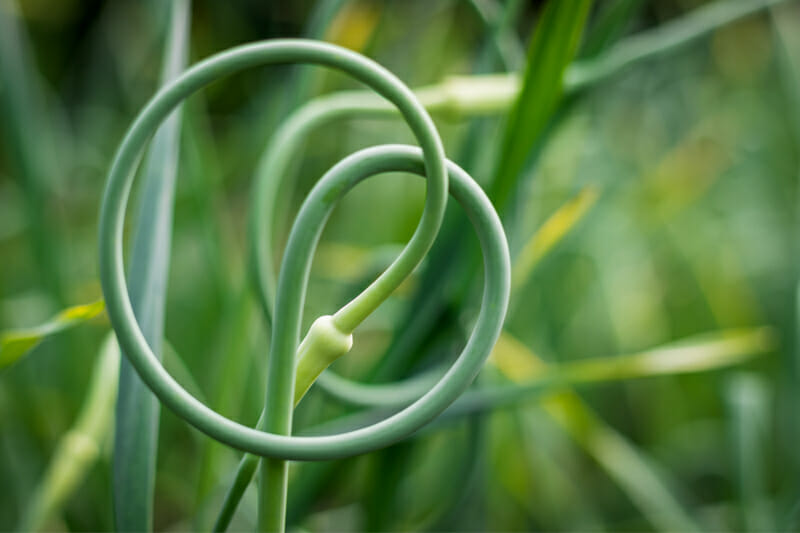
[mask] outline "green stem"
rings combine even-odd
[[[300,108],[283,123],[264,153],[259,167],[249,227],[250,264],[262,310],[269,321],[273,315],[272,308],[275,294],[274,217],[278,205],[288,192],[279,190],[289,167],[307,134],[319,126],[339,119],[357,116],[361,118],[394,118],[398,113],[388,102],[364,91],[352,91],[316,98]],[[665,29],[653,30],[625,40],[608,52],[593,59],[573,62],[565,73],[565,90],[573,93],[611,75],[631,64],[670,50],[780,0],[769,0],[764,2],[720,2],[691,13],[667,25]],[[520,82],[516,74],[448,78],[444,83],[418,89],[415,94],[429,112],[455,118],[495,114],[507,111],[518,95]],[[344,334],[349,333],[382,302],[393,289],[391,283],[366,291],[334,315],[335,325]],[[299,358],[298,373],[306,376],[305,366],[315,369],[307,375],[317,376],[333,359],[330,355],[314,357],[311,349]],[[237,474],[237,483],[243,477],[249,478],[247,471],[254,468],[257,461],[244,457]],[[226,498],[226,508],[230,506],[230,498],[239,498],[241,494],[234,483]],[[333,382],[341,386],[347,381],[334,378],[320,381],[326,387]],[[298,383],[298,389],[305,388]]]
[[[208,59],[191,68],[159,92],[144,108],[125,136],[112,165],[101,208],[99,242],[101,279],[110,319],[126,355],[143,380],[167,407],[202,431],[228,445],[272,459],[262,467],[262,493],[259,499],[261,527],[281,526],[284,518],[275,516],[285,507],[286,469],[281,460],[321,460],[351,456],[381,448],[413,433],[440,413],[462,393],[480,369],[498,337],[507,310],[510,274],[507,244],[498,217],[484,193],[466,173],[450,162],[445,166],[441,144],[431,120],[407,88],[387,71],[361,56],[335,46],[303,40],[279,40],[238,47]],[[134,315],[126,285],[122,257],[122,241],[125,210],[139,154],[155,130],[183,99],[209,83],[248,67],[285,62],[309,62],[336,68],[367,84],[398,106],[423,149],[401,146],[387,146],[364,150],[345,159],[320,180],[302,206],[290,235],[277,286],[276,309],[268,369],[267,406],[261,431],[241,425],[216,413],[186,392],[163,368],[144,338]],[[451,193],[461,203],[474,224],[485,255],[485,287],[482,307],[469,342],[444,378],[416,403],[378,424],[347,433],[319,438],[288,437],[291,426],[295,363],[302,314],[311,261],[325,221],[340,198],[357,183],[372,175],[391,171],[408,172],[428,178],[426,205],[416,233],[399,257],[380,278],[392,282],[399,273],[413,268],[434,239],[443,215],[450,174]]]
[[[429,432],[466,416],[492,411],[535,399],[546,393],[568,386],[581,386],[627,380],[710,371],[741,364],[756,356],[775,350],[775,331],[765,327],[747,329],[712,332],[681,340],[640,353],[573,361],[556,366],[545,367],[541,375],[524,382],[490,386],[467,391],[422,431]],[[310,434],[327,434],[362,426],[383,418],[389,413],[412,403],[434,385],[443,370],[437,369],[401,383],[374,385],[356,383],[333,374],[325,374],[319,379],[327,381],[325,391],[339,401],[353,405],[373,408],[306,430]],[[260,459],[253,454],[245,454],[239,464],[232,484],[225,497],[223,505],[214,527],[215,533],[226,530],[242,496],[252,480]]]
[[[137,320],[141,325],[144,337],[160,359],[163,352],[164,322],[171,236],[181,123],[181,114],[179,110],[174,112],[156,132],[147,157],[140,211],[137,218],[128,279],[128,285]],[[152,529],[160,406],[127,359],[123,359],[120,366],[112,474],[114,521],[117,531],[139,531]],[[165,6],[169,12],[161,77],[162,83],[167,84],[181,73],[187,61],[190,18],[190,2],[185,0]]]
[[[250,214],[248,238],[250,268],[264,315],[271,321],[276,284],[275,233],[276,222],[274,215],[290,191],[281,187],[286,183],[290,163],[295,160],[308,134],[317,128],[337,120],[354,118],[371,119],[388,119],[398,117],[398,112],[390,103],[367,91],[345,91],[313,99],[290,115],[282,124],[265,150],[256,174],[256,189]],[[592,59],[575,61],[567,69],[564,82],[566,92],[576,92],[607,77],[632,64],[674,49],[734,21],[785,0],[723,0],[692,12],[659,28],[626,39],[608,51]],[[417,89],[414,93],[428,112],[455,119],[506,113],[519,95],[520,81],[517,73],[472,76],[451,76],[441,83]],[[344,327],[358,321],[357,310],[352,310],[353,318],[341,318]]]

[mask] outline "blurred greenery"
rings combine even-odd
[[[346,460],[292,465],[289,495],[289,528],[312,531],[485,530],[686,530],[797,531],[800,527],[800,385],[798,251],[800,144],[800,5],[793,1],[620,0],[527,2],[508,0],[217,2],[195,0],[190,9],[189,64],[235,44],[277,37],[314,37],[355,49],[384,65],[411,87],[446,87],[451,97],[434,116],[449,157],[468,170],[490,194],[503,219],[514,263],[514,290],[505,333],[473,389],[429,427],[389,449]],[[98,207],[111,158],[132,118],[161,84],[168,18],[159,1],[0,0],[0,511],[0,529],[113,530],[114,403],[118,352],[101,309],[96,247]],[[364,89],[324,69],[286,66],[252,70],[211,86],[183,106],[169,262],[166,294],[164,365],[186,388],[224,415],[254,426],[262,406],[269,328],[259,313],[246,268],[245,228],[253,174],[273,132],[306,101],[338,91]],[[354,350],[334,366],[339,374],[371,383],[403,381],[417,387],[460,352],[480,304],[480,263],[461,210],[449,207],[442,233],[425,264],[356,332]],[[410,236],[421,213],[425,184],[401,174],[358,186],[331,216],[313,267],[304,321],[333,312],[374,278]],[[155,530],[210,529],[242,455],[195,431],[165,408],[160,410],[153,503]],[[351,114],[322,124],[307,137],[288,168],[286,198],[277,205],[282,246],[292,216],[315,180],[340,158],[366,145],[413,141],[410,132],[394,117]],[[396,401],[370,407],[346,401],[346,392],[314,387],[296,410],[295,432],[315,433],[362,425],[396,409],[403,388],[381,390]],[[232,520],[231,530],[253,529],[256,518],[255,485],[250,486]],[[129,229],[141,222],[147,193],[134,189]]]

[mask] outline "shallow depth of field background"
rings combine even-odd
[[[513,256],[567,202],[584,199],[587,210],[534,266],[515,292],[506,331],[539,358],[552,364],[638,352],[701,333],[767,327],[770,348],[742,362],[705,372],[579,386],[580,399],[549,394],[447,424],[383,451],[344,461],[303,466],[294,475],[312,487],[300,499],[290,490],[290,523],[312,530],[590,530],[633,531],[667,529],[673,518],[705,530],[796,530],[800,521],[800,387],[795,339],[798,326],[796,306],[800,99],[791,82],[800,65],[800,18],[790,9],[752,15],[687,45],[628,68],[563,101],[533,161],[520,176],[504,217]],[[26,1],[20,7],[23,34],[0,42],[22,45],[23,72],[41,88],[23,114],[41,169],[38,178],[25,174],[9,113],[0,114],[0,330],[36,325],[68,306],[100,299],[96,245],[98,209],[110,160],[129,123],[158,86],[164,27],[152,2]],[[280,67],[252,70],[215,84],[187,102],[184,110],[165,336],[186,364],[178,379],[227,416],[253,425],[262,406],[267,333],[255,303],[246,291],[245,220],[253,171],[272,130],[302,98],[359,86],[327,70]],[[48,339],[20,362],[0,373],[0,530],[14,529],[59,440],[74,423],[108,322],[102,317]],[[323,38],[365,53],[415,88],[472,72],[487,48],[487,31],[468,2],[452,0],[393,2],[345,1]],[[370,279],[375,267],[410,237],[420,215],[425,183],[406,175],[372,179],[349,194],[329,222],[313,269],[305,320],[334,311]],[[208,529],[240,455],[211,441],[162,408],[154,520],[156,530]],[[266,38],[304,36],[315,8],[311,2],[197,2],[192,6],[190,63],[235,44]],[[359,148],[385,142],[414,142],[406,126],[396,120],[344,120],[313,133],[291,171],[298,189],[285,213],[293,214],[312,183],[336,161]],[[428,291],[442,302],[405,375],[458,352],[479,306],[481,278],[476,275],[467,292]],[[419,277],[414,277],[357,331],[355,348],[336,368],[352,377],[366,376],[419,303]],[[111,530],[109,440],[48,530]],[[492,172],[504,121],[502,116],[479,119],[479,141],[469,150],[462,148],[470,121],[434,117],[449,156],[484,184]],[[623,35],[651,29],[704,3],[698,0],[641,0]],[[313,425],[346,412],[317,390],[297,412],[297,424]],[[529,372],[535,360],[505,361],[492,360],[479,381],[493,383]],[[540,10],[536,2],[521,9],[514,28],[525,50]],[[250,528],[255,518],[254,487],[243,502],[233,527]],[[234,372],[222,370],[233,352],[245,354],[246,364]],[[1,72],[0,98],[19,80]],[[135,190],[127,224],[137,215]],[[292,89],[305,76],[307,93]],[[450,222],[458,224],[462,213],[454,207]],[[609,2],[596,2],[593,15]]]

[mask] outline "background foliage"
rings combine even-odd
[[[564,17],[564,5],[484,1],[384,2],[353,0],[325,2],[193,2],[188,63],[238,43],[274,37],[315,36],[360,51],[384,65],[413,88],[470,74],[520,71],[522,88],[510,111],[469,119],[434,113],[449,157],[469,170],[491,195],[505,223],[515,264],[512,308],[501,343],[476,386],[526,382],[560,368],[576,386],[550,389],[442,421],[390,449],[344,461],[296,465],[290,481],[289,524],[311,530],[795,530],[800,527],[797,314],[797,187],[800,164],[800,12],[793,2],[763,10],[585,85],[568,65],[585,65],[636,36],[660,30],[704,4],[695,0],[564,2],[575,16]],[[100,313],[96,261],[97,213],[109,161],[131,119],[161,83],[168,18],[158,2],[3,2],[0,26],[0,332],[0,529],[112,530],[113,398],[117,381],[114,348],[102,343],[109,326],[102,314],[81,327],[68,327]],[[244,238],[252,172],[273,130],[292,110],[313,96],[358,87],[334,72],[286,66],[251,71],[211,86],[183,107],[165,317],[165,365],[189,390],[227,416],[253,425],[261,408],[268,331],[248,286]],[[341,374],[386,382],[417,373],[457,353],[479,305],[478,264],[462,214],[454,208],[428,262],[358,330],[353,352],[336,365]],[[399,175],[359,185],[333,214],[315,262],[305,319],[334,311],[372,277],[416,227],[425,189],[415,178]],[[153,522],[159,531],[210,527],[241,455],[210,441],[166,410],[160,410]],[[413,141],[407,128],[396,120],[355,119],[326,124],[310,136],[292,165],[292,199],[280,206],[286,221],[315,180],[335,161],[365,145]],[[314,388],[296,411],[299,432],[354,411]],[[251,528],[256,518],[253,487],[234,518],[233,528]],[[643,352],[642,359],[607,358]]]

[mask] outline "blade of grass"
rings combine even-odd
[[[604,6],[591,23],[581,48],[580,54],[583,59],[595,56],[605,51],[620,38],[634,14],[641,6],[643,0],[614,0]]]
[[[770,16],[777,43],[778,68],[789,105],[795,145],[800,147],[800,42],[796,24],[791,23],[797,19],[798,4],[771,9]],[[794,345],[792,366],[787,374],[791,384],[790,388],[795,391],[793,398],[795,405],[800,401],[800,351],[800,271],[796,271],[794,303]],[[789,514],[787,530],[796,529],[800,523],[800,505],[796,505],[794,510]],[[800,422],[796,417],[792,417],[794,427],[789,430],[793,441],[800,436]],[[798,479],[797,473],[800,469],[800,461],[795,457],[794,464],[795,479]],[[800,188],[797,189],[796,205],[800,207]],[[794,482],[792,493],[798,492],[798,483]],[[800,182],[800,166],[796,171],[798,182]]]
[[[556,375],[566,383],[575,384],[632,379],[662,375],[672,375],[709,370],[742,363],[757,354],[773,349],[775,345],[774,332],[766,327],[709,332],[634,354],[576,360],[553,365],[546,365],[526,346],[507,333],[503,333],[490,359],[507,376],[539,376]]]
[[[306,65],[297,65],[292,68],[293,72],[290,82],[284,85],[287,101],[285,107],[284,116],[298,107],[309,97],[313,90],[316,79],[320,76],[320,70]],[[324,38],[347,2],[343,0],[321,0],[315,4],[308,21],[307,27],[304,32],[304,37],[329,41],[329,39]]]
[[[246,280],[240,280],[230,301],[226,303],[226,314],[234,319],[226,323],[222,341],[223,347],[218,358],[226,364],[219,370],[220,376],[213,404],[216,411],[225,414],[239,414],[237,407],[241,401],[241,393],[249,371],[250,353],[252,346],[252,332],[257,323],[257,306]],[[215,510],[207,504],[213,488],[219,484],[219,480],[223,477],[220,467],[226,447],[211,439],[205,439],[196,498],[198,509],[195,525],[198,529],[208,529]]]
[[[621,434],[605,423],[577,393],[565,390],[550,397],[543,404],[546,411],[592,458],[596,460],[656,528],[665,531],[699,531],[699,527],[674,495],[670,485],[653,461]]]
[[[578,394],[567,387],[545,399],[544,409],[585,451],[599,463],[656,528],[667,531],[697,531],[698,527],[673,494],[666,481],[649,458],[622,435],[604,422]],[[698,363],[702,368],[704,356],[712,366],[720,355],[739,355],[735,349],[731,352],[728,346],[719,351],[715,349],[707,350],[704,342],[699,346],[686,346],[625,357],[605,364],[593,365],[591,360],[565,364],[557,373],[575,378],[576,382],[611,376],[616,377],[630,377],[630,371],[660,372],[664,370],[671,373],[687,363],[690,369]],[[501,352],[506,350],[505,360],[515,363],[498,365],[502,373],[514,383],[548,371],[548,365],[520,343],[507,338],[505,345],[499,344],[500,351],[494,360],[502,361]],[[723,339],[724,346],[730,344],[730,339]],[[758,337],[764,332],[755,332]]]
[[[177,171],[180,122],[180,111],[176,110],[155,134],[148,156],[144,179],[144,192],[136,227],[128,281],[132,304],[145,337],[157,354],[161,356],[175,181]],[[113,466],[113,492],[115,527],[120,531],[148,531],[152,529],[156,454],[159,408],[155,398],[142,382],[131,365],[124,358],[121,365]],[[162,82],[176,77],[186,65],[188,50],[189,0],[170,3],[170,22],[162,72]]]
[[[592,186],[587,186],[550,216],[533,235],[524,246],[513,263],[512,272],[512,289],[520,287],[529,277],[533,269],[542,258],[546,255],[576,227],[594,205],[599,195],[597,189]]]
[[[521,0],[509,0],[502,5],[492,0],[468,0],[470,4],[487,29],[489,46],[483,46],[482,55],[478,58],[479,70],[483,70],[481,63],[485,64],[493,62],[488,56],[491,51],[498,62],[505,66],[504,70],[513,70],[519,65],[525,64],[525,52],[514,32],[512,21],[518,20],[523,3]]]
[[[120,357],[119,348],[113,333],[109,333],[103,342],[91,379],[83,406],[74,425],[61,439],[39,484],[32,495],[18,528],[21,532],[42,530],[77,488],[98,456],[103,445],[110,433],[113,420],[114,401],[116,396]]]
[[[601,381],[709,370],[739,363],[756,354],[771,349],[773,336],[768,329],[760,328],[753,330],[733,331],[701,336],[697,341],[687,340],[639,354],[568,363],[556,368],[545,364],[523,345],[506,334],[496,350],[510,353],[493,355],[494,360],[506,358],[502,366],[503,373],[514,380],[520,388],[515,390],[515,385],[499,387],[495,390],[469,392],[439,419],[463,415],[463,411],[474,412],[474,408],[485,409],[487,403],[494,408],[504,404],[513,406],[526,395],[531,398],[532,393],[552,393],[544,402],[545,410],[587,453],[597,461],[655,527],[667,531],[696,531],[699,527],[673,494],[670,483],[651,460],[618,432],[609,426],[573,391],[564,389],[565,385]],[[533,380],[522,386],[520,375]],[[552,380],[533,377],[559,376]],[[561,390],[552,394],[553,389]]]
[[[557,108],[563,92],[563,73],[576,54],[592,0],[560,0],[548,2],[538,21],[528,52],[527,64],[519,95],[509,114],[503,135],[498,163],[488,194],[493,202],[503,211],[518,181],[518,177],[539,139]]]
[[[67,308],[45,323],[35,327],[0,332],[0,372],[29,353],[41,342],[48,337],[72,327],[83,323],[96,317],[104,311],[104,302],[100,300],[95,302]]]
[[[503,366],[503,374],[527,376],[512,384],[472,389],[460,397],[440,418],[445,419],[488,410],[529,399],[560,386],[578,386],[622,380],[646,378],[716,370],[743,363],[756,356],[764,354],[776,349],[775,332],[766,326],[739,330],[722,330],[691,337],[640,353],[582,360],[556,365],[546,365],[523,344],[506,333],[502,334],[490,361]]]
[[[255,326],[255,303],[248,284],[243,275],[235,239],[234,218],[227,214],[216,193],[219,179],[223,175],[215,148],[212,127],[206,104],[198,100],[190,102],[184,110],[184,155],[182,159],[187,177],[192,178],[192,195],[195,199],[196,211],[193,219],[202,221],[205,262],[212,267],[212,277],[221,311],[215,326],[215,339],[208,376],[213,376],[209,405],[217,411],[233,418],[239,417],[242,406],[242,393],[245,389],[250,370],[252,340]],[[208,502],[221,477],[219,470],[225,453],[231,451],[213,439],[202,439],[192,526],[196,530],[209,530],[214,509]]]
[[[722,26],[771,6],[788,0],[720,0],[695,9],[688,14],[661,25],[656,28],[625,39],[608,51],[593,58],[580,61],[574,65],[566,72],[565,83],[574,88],[584,87],[597,82],[619,71],[636,62],[661,54],[669,52]]]
[[[46,118],[55,112],[46,100],[43,82],[34,68],[35,64],[23,26],[17,18],[18,8],[14,0],[0,3],[0,112],[3,118],[0,122],[0,130],[11,147],[17,176],[24,192],[24,199],[32,249],[38,271],[38,279],[60,306],[66,303],[63,291],[59,232],[58,225],[53,219],[53,210],[47,207],[48,197],[52,192],[54,178],[61,174],[56,171],[55,152],[57,146],[52,137],[53,123]]]
[[[753,373],[741,373],[731,377],[727,385],[726,395],[730,411],[732,430],[732,450],[735,460],[741,512],[745,531],[773,531],[777,529],[769,508],[768,478],[765,463],[768,453],[765,446],[769,439],[770,431],[771,396],[769,390],[770,384],[762,377]]]

